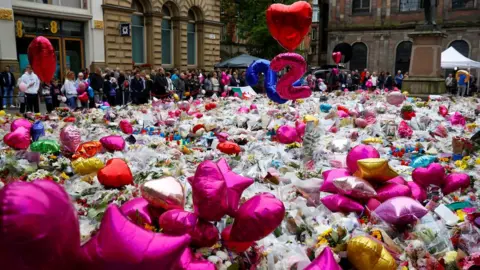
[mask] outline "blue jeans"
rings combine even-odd
[[[3,101],[3,105],[6,106],[7,106],[7,100],[8,102],[8,106],[13,105],[13,86],[8,86],[10,87],[4,87],[3,90],[3,97],[4,97]]]
[[[76,102],[77,98],[75,97],[69,97],[71,98],[67,98],[69,99],[67,100],[69,108],[73,110],[76,109]]]

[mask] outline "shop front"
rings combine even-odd
[[[81,70],[85,68],[84,37],[84,22],[62,20],[39,17],[25,16],[15,14],[15,26],[17,58],[19,62],[20,72],[23,72],[25,68],[29,63],[27,50],[30,43],[36,36],[43,36],[49,39],[55,50],[57,61],[57,66],[55,78],[63,80],[67,70],[71,70],[78,74]]]

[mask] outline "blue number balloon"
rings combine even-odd
[[[247,83],[251,86],[255,86],[258,82],[258,73],[264,73],[264,86],[266,90],[268,98],[277,103],[282,104],[286,103],[288,100],[281,98],[278,94],[276,90],[277,75],[276,72],[272,71],[270,67],[270,61],[262,59],[260,59],[253,62],[248,68],[246,72],[246,77]]]

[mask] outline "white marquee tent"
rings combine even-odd
[[[468,58],[464,56],[452,47],[450,47],[441,53],[441,67],[445,69],[455,69],[453,68],[467,69],[471,68],[472,69],[476,68],[480,68],[480,62],[475,61]]]

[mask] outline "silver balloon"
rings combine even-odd
[[[376,191],[370,183],[363,179],[358,177],[352,176],[343,177],[334,179],[333,183],[340,193],[356,198],[370,198],[376,196]]]
[[[350,140],[348,139],[338,139],[331,141],[329,149],[334,152],[338,152],[342,153],[348,151],[348,150],[350,147]]]

